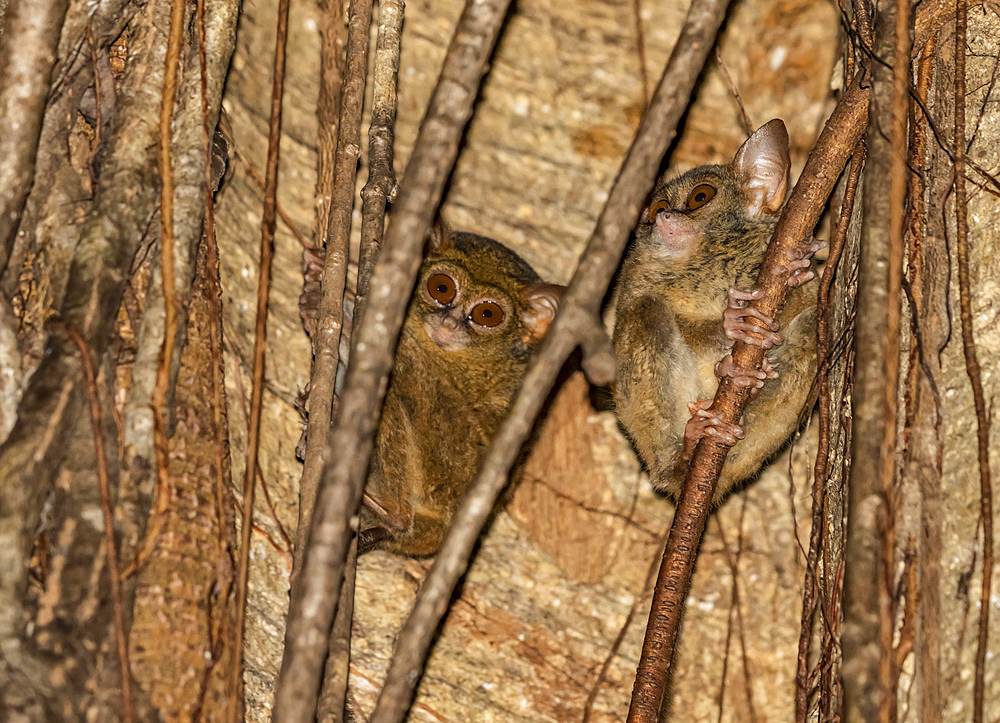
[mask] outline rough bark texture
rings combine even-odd
[[[480,553],[429,663],[412,716],[464,719],[471,710],[499,720],[576,720],[635,597],[647,598],[641,591],[659,537],[669,523],[672,505],[653,496],[610,411],[597,412],[584,400],[577,400],[570,435],[603,439],[593,453],[601,462],[566,480],[531,486],[540,511],[533,524],[550,528],[539,544],[501,514]],[[514,247],[548,279],[565,282],[588,235],[644,107],[631,2],[558,5],[520,3],[507,22],[443,209],[451,225],[491,235]],[[739,582],[748,664],[740,660],[739,629],[733,629],[723,703],[725,719],[742,719],[768,702],[775,718],[790,716],[801,574],[786,478],[777,467],[747,493]],[[787,120],[799,168],[829,107],[826,82],[834,63],[833,13],[826,7],[796,2],[788,6],[736,5],[721,50],[755,124],[776,116]],[[297,243],[279,224],[269,328],[282,335],[269,351],[270,411],[264,418],[265,475],[285,524],[295,519],[293,486],[299,472],[289,455],[298,422],[290,403],[308,375],[309,348],[295,316],[299,277]],[[698,719],[717,715],[733,580],[723,544],[711,525],[696,579],[680,655],[689,657],[676,682],[675,704]],[[360,559],[352,686],[362,712],[370,712],[397,632],[427,565],[374,552]],[[310,99],[318,92],[312,70],[318,39],[293,20],[279,200],[301,229],[310,224],[313,158]],[[400,78],[396,171],[401,175],[461,3],[415,3],[407,4]],[[249,710],[264,720],[278,659],[287,567],[265,539],[254,539],[261,566],[251,577],[260,617],[250,620]],[[266,67],[270,4],[246,7],[229,93],[237,144],[261,166],[259,84]],[[673,157],[681,167],[729,157],[743,140],[738,109],[716,67],[708,73]],[[593,720],[623,719],[645,618],[642,601],[598,696]],[[659,75],[687,7],[644,4],[641,17],[650,76]],[[239,239],[246,214],[256,214],[258,191],[240,168],[220,201],[220,235]],[[234,296],[254,285],[252,263],[236,242],[223,252],[225,294]],[[578,526],[542,516],[544,507],[564,504],[567,495],[582,499],[590,522]],[[228,329],[245,359],[246,312],[232,305]],[[737,545],[741,497],[721,512],[730,547]],[[807,536],[808,484],[799,473],[796,503],[801,539]],[[274,534],[273,524],[265,512],[257,523]],[[238,410],[233,414],[234,436],[241,435]],[[293,2],[293,18],[307,10]]]
[[[12,438],[0,453],[0,717],[11,720],[112,719],[121,711],[91,434],[82,419],[77,352],[44,322],[57,309],[87,337],[119,414],[132,387],[132,410],[142,410],[145,397],[129,375],[147,290],[156,209],[154,147],[167,2],[72,1],[65,16],[39,136],[34,177],[1,283],[0,360],[32,381]],[[580,721],[592,699],[590,721],[624,720],[648,607],[647,579],[674,505],[655,496],[611,413],[573,376],[556,395],[514,498],[487,534],[432,653],[409,720]],[[509,15],[446,196],[444,214],[451,226],[495,237],[518,251],[549,280],[565,283],[592,228],[647,100],[642,77],[658,77],[686,10],[682,1],[582,0],[571,3],[521,0]],[[950,0],[934,0],[915,27],[916,52],[934,36],[927,106],[934,124],[913,167],[923,172],[925,223],[912,257],[904,326],[920,322],[903,340],[906,417],[895,519],[899,721],[971,721],[982,559],[973,403],[958,332],[949,128],[954,114],[954,41]],[[801,441],[723,507],[709,524],[690,593],[672,695],[676,719],[742,721],[792,719],[814,432],[808,428]],[[214,509],[226,495],[203,484],[214,476],[205,385],[213,359],[192,352],[179,376],[172,515],[156,555],[125,591],[141,603],[130,618],[137,717],[214,718],[225,704],[214,678],[232,659],[204,642],[226,627],[227,533]],[[293,402],[308,380],[311,350],[298,318],[301,244],[285,222],[279,223],[272,280],[259,478],[266,492],[255,503],[245,679],[248,721],[267,721],[281,650],[301,467],[293,457],[301,425]],[[246,165],[263,171],[277,0],[244,3],[224,103],[233,132],[232,178],[217,198],[226,376],[235,479],[243,475],[261,193]],[[838,44],[836,8],[814,0],[735,0],[720,51],[755,125],[780,116],[790,128],[795,174],[831,106],[828,84]],[[973,326],[983,366],[987,410],[999,393],[1000,225],[994,174],[1000,154],[999,23],[993,10],[970,3],[966,105]],[[317,128],[319,10],[338,1],[292,0],[278,205],[302,236],[316,223]],[[350,695],[363,715],[374,707],[393,645],[430,563],[374,552],[359,561]],[[844,457],[856,411],[839,390],[852,365],[850,328],[860,248],[858,221],[852,229],[834,304],[831,466],[815,638],[836,627],[843,570]],[[403,29],[395,171],[401,178],[462,2],[411,0]],[[672,156],[672,169],[729,158],[744,136],[736,104],[715,63],[705,75]],[[149,489],[135,490],[150,456],[148,443],[127,453],[116,512],[126,561],[149,515]],[[995,574],[985,676],[986,721],[1000,718],[1000,575]],[[179,199],[179,237],[198,233],[200,180]],[[200,117],[174,126],[188,140],[174,167],[199,169]],[[108,455],[116,465],[120,431],[106,412]],[[14,407],[25,385],[19,376],[2,388],[4,405]],[[124,436],[147,434],[135,413]],[[810,678],[833,686],[836,667]],[[188,336],[204,352],[204,327]],[[77,111],[101,108],[101,123]],[[818,659],[836,666],[838,651]],[[996,422],[990,450],[1000,450]],[[197,109],[197,95],[179,101]]]

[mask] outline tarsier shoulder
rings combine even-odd
[[[454,232],[439,223],[434,229],[407,312],[377,436],[373,463],[366,491],[362,526],[380,547],[411,556],[435,553],[459,504],[475,476],[487,446],[504,417],[534,348],[545,334],[558,308],[562,287],[545,283],[523,259],[496,241],[469,233]]]
[[[622,267],[614,342],[619,371],[616,387],[616,408],[620,419],[651,474],[655,488],[678,497],[694,447],[703,436],[712,436],[732,446],[712,501],[718,504],[734,486],[756,473],[794,432],[815,368],[812,323],[816,302],[795,303],[795,315],[770,320],[747,307],[756,294],[752,287],[789,187],[788,137],[783,122],[774,119],[752,134],[727,164],[700,166],[658,185],[636,226],[635,239]],[[736,384],[750,386],[754,396],[740,425],[727,424],[708,409],[721,375],[731,376]],[[748,370],[733,366],[729,352],[736,339],[768,348],[768,358],[763,370]],[[810,295],[808,265],[814,246],[804,245],[808,250],[794,280],[796,295]]]

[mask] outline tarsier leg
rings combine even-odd
[[[692,416],[685,425],[684,441],[681,459],[684,464],[690,460],[697,444],[704,436],[712,437],[731,447],[745,437],[745,430],[742,425],[725,422],[718,413],[709,410],[713,400],[707,399],[701,399],[687,404]]]

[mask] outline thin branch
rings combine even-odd
[[[404,6],[402,0],[380,0],[378,34],[375,53],[372,115],[368,139],[369,178],[362,191],[362,217],[360,255],[357,286],[357,301],[355,305],[355,321],[359,319],[360,309],[364,306],[376,257],[383,238],[386,203],[394,199],[397,185],[393,166],[394,152],[394,130],[397,107],[396,89],[400,58],[400,45]]]
[[[3,18],[4,31],[0,43],[0,128],[5,129],[0,136],[0,265],[0,274],[6,268],[22,213],[34,175],[36,155],[49,88],[50,76],[57,57],[56,52],[69,0],[10,0]]]
[[[349,719],[345,717],[350,666],[351,631],[353,619],[355,587],[356,583],[358,537],[352,539],[341,590],[341,597],[337,607],[334,623],[330,635],[330,652],[327,659],[321,691],[317,706],[316,720],[320,723],[339,723]]]
[[[974,336],[972,318],[968,239],[967,201],[965,190],[966,122],[966,66],[967,8],[964,2],[957,0],[955,24],[955,57],[954,182],[961,330],[966,369],[972,389],[977,421],[978,462],[980,477],[980,519],[983,530],[983,556],[973,701],[973,723],[982,723],[984,707],[985,665],[988,640],[993,562],[993,522],[991,474],[989,458],[990,446],[990,417],[986,410],[982,376]]]
[[[729,0],[713,0],[692,5],[666,68],[578,266],[561,302],[561,309],[526,374],[507,418],[488,449],[480,474],[468,492],[455,517],[398,640],[396,652],[371,723],[397,722],[405,715],[431,641],[457,582],[467,567],[475,543],[506,482],[510,470],[561,367],[592,324],[627,241],[628,234],[653,183],[659,163],[672,138],[723,18]]]
[[[658,561],[662,556],[662,552],[667,536],[667,530],[657,537],[653,555],[642,587],[635,596],[624,621],[615,639],[610,646],[593,685],[592,685],[585,704],[581,723],[589,723],[593,714],[593,708],[602,685],[606,679],[609,670],[614,658],[618,653],[640,605],[644,603],[651,591],[655,576],[658,569]]]
[[[227,562],[232,570],[232,554],[229,531],[234,529],[231,499],[231,467],[228,452],[228,429],[222,349],[221,294],[218,251],[214,217],[214,194],[222,178],[213,176],[213,135],[208,100],[208,66],[207,55],[206,0],[197,0],[199,78],[202,104],[201,113],[205,157],[204,161],[205,177],[204,198],[205,208],[203,238],[205,245],[205,269],[209,316],[210,360],[212,371],[212,427],[214,455],[214,485],[218,560]],[[225,642],[236,636],[230,627],[234,622],[231,615],[220,613],[210,629],[210,660],[206,661],[204,681],[198,695],[202,703],[209,690],[209,676],[213,668],[222,658]],[[216,584],[219,589],[215,599],[229,603],[233,580],[231,572],[223,573],[220,563]],[[227,662],[234,667],[239,667],[239,656],[230,655]]]
[[[62,322],[56,322],[67,334],[78,349],[86,382],[94,439],[97,475],[104,528],[105,548],[113,608],[113,618],[120,668],[122,692],[122,716],[127,723],[135,719],[123,597],[121,572],[115,535],[115,520],[108,473],[107,444],[104,432],[103,417],[93,360],[85,341],[78,331],[70,325]]]
[[[920,108],[926,105],[937,52],[937,36],[932,36],[921,50],[912,113],[911,170],[911,201],[909,285],[913,297],[910,301],[914,352],[910,362],[913,369],[912,417],[904,427],[909,430],[906,461],[902,474],[917,487],[920,497],[920,518],[917,565],[917,588],[920,592],[916,637],[915,679],[919,690],[918,719],[930,723],[940,722],[943,709],[941,663],[941,594],[942,524],[941,515],[943,446],[941,400],[938,389],[940,350],[950,335],[951,322],[946,312],[948,277],[926,272],[940,263],[943,269],[949,265],[947,244],[929,238],[939,216],[928,212],[927,194],[937,185],[945,185],[944,173],[928,177],[929,137]]]
[[[886,292],[888,303],[883,339],[885,368],[884,387],[884,419],[880,476],[884,503],[883,532],[881,539],[881,584],[879,612],[880,654],[879,676],[882,693],[880,699],[880,720],[895,721],[897,716],[897,693],[893,639],[898,599],[894,594],[896,532],[895,528],[897,444],[899,375],[902,362],[902,285],[905,262],[905,237],[908,221],[906,214],[910,175],[908,167],[908,147],[909,139],[907,127],[911,81],[912,19],[909,0],[896,0],[894,11],[892,79],[889,137],[889,217],[887,286]]]
[[[325,466],[301,573],[293,585],[282,667],[275,698],[274,719],[280,722],[312,720],[327,639],[341,585],[351,535],[350,519],[358,509],[373,443],[375,423],[393,360],[393,352],[408,302],[406,290],[413,288],[422,250],[457,154],[461,134],[471,114],[481,80],[510,0],[469,0],[460,18],[404,176],[395,216],[385,239],[372,277],[365,322],[358,328],[336,424],[327,445],[344,453],[331,457]]]
[[[267,158],[266,163],[264,201],[261,225],[260,253],[250,410],[243,494],[244,517],[242,522],[237,595],[235,634],[233,644],[237,659],[242,659],[243,654],[251,540],[256,476],[260,438],[260,423],[264,382],[266,347],[266,328],[274,232],[276,225],[276,205],[277,177],[288,24],[289,0],[278,0]],[[232,667],[227,691],[229,720],[233,723],[242,719],[242,665],[236,664]]]
[[[171,141],[178,77],[185,4],[182,0],[172,0],[159,118],[158,159],[161,182],[160,205],[162,290],[165,315],[163,336],[152,397],[156,479],[155,505],[142,546],[129,569],[130,574],[143,565],[164,527],[170,500],[168,461],[169,413],[167,400],[178,328],[174,246],[174,218],[175,182],[171,149]]]
[[[321,276],[322,292],[316,330],[313,336],[314,361],[311,374],[308,407],[310,423],[306,432],[306,450],[300,484],[299,524],[296,535],[294,577],[301,568],[324,463],[324,453],[334,408],[334,387],[339,358],[339,345],[344,322],[343,302],[346,285],[351,225],[358,160],[360,153],[360,128],[368,66],[368,52],[372,5],[370,0],[351,2],[349,21],[346,67],[340,103],[339,131],[334,166],[334,185],[325,237],[326,252]]]
[[[645,36],[642,20],[642,0],[633,0],[633,5],[632,9],[633,13],[636,37],[636,45],[641,83],[642,97],[644,107],[649,101],[649,81],[647,67],[647,58]]]
[[[728,451],[726,446],[710,438],[704,438],[697,444],[686,483],[676,510],[657,583],[629,714],[629,723],[656,723],[669,675],[685,597],[715,485]],[[755,286],[765,293],[753,306],[765,315],[774,318],[779,313],[786,294],[788,273],[782,266],[788,252],[810,236],[840,173],[861,136],[867,120],[868,89],[862,87],[857,76],[842,97],[820,136],[788,201],[770,242]],[[739,420],[749,399],[749,390],[735,388],[727,377],[721,381],[711,409],[731,424]],[[765,351],[738,341],[733,350],[734,364],[746,368],[759,368]]]
[[[715,52],[715,57],[721,72],[739,108],[742,125],[744,131],[748,137],[754,132],[754,126],[745,107],[742,97],[722,58],[720,49],[716,45]]]

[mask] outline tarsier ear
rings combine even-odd
[[[531,334],[534,341],[540,340],[546,333],[557,312],[561,297],[566,287],[542,282],[535,282],[523,288],[522,295],[527,310],[522,314],[523,322]]]
[[[452,231],[441,215],[439,214],[436,218],[434,223],[431,229],[428,242],[430,252],[438,251],[452,246]]]
[[[790,164],[788,135],[784,123],[779,119],[773,119],[754,132],[741,147],[734,157],[733,167],[747,197],[749,215],[756,217],[765,211],[777,211],[783,204],[789,183]]]

